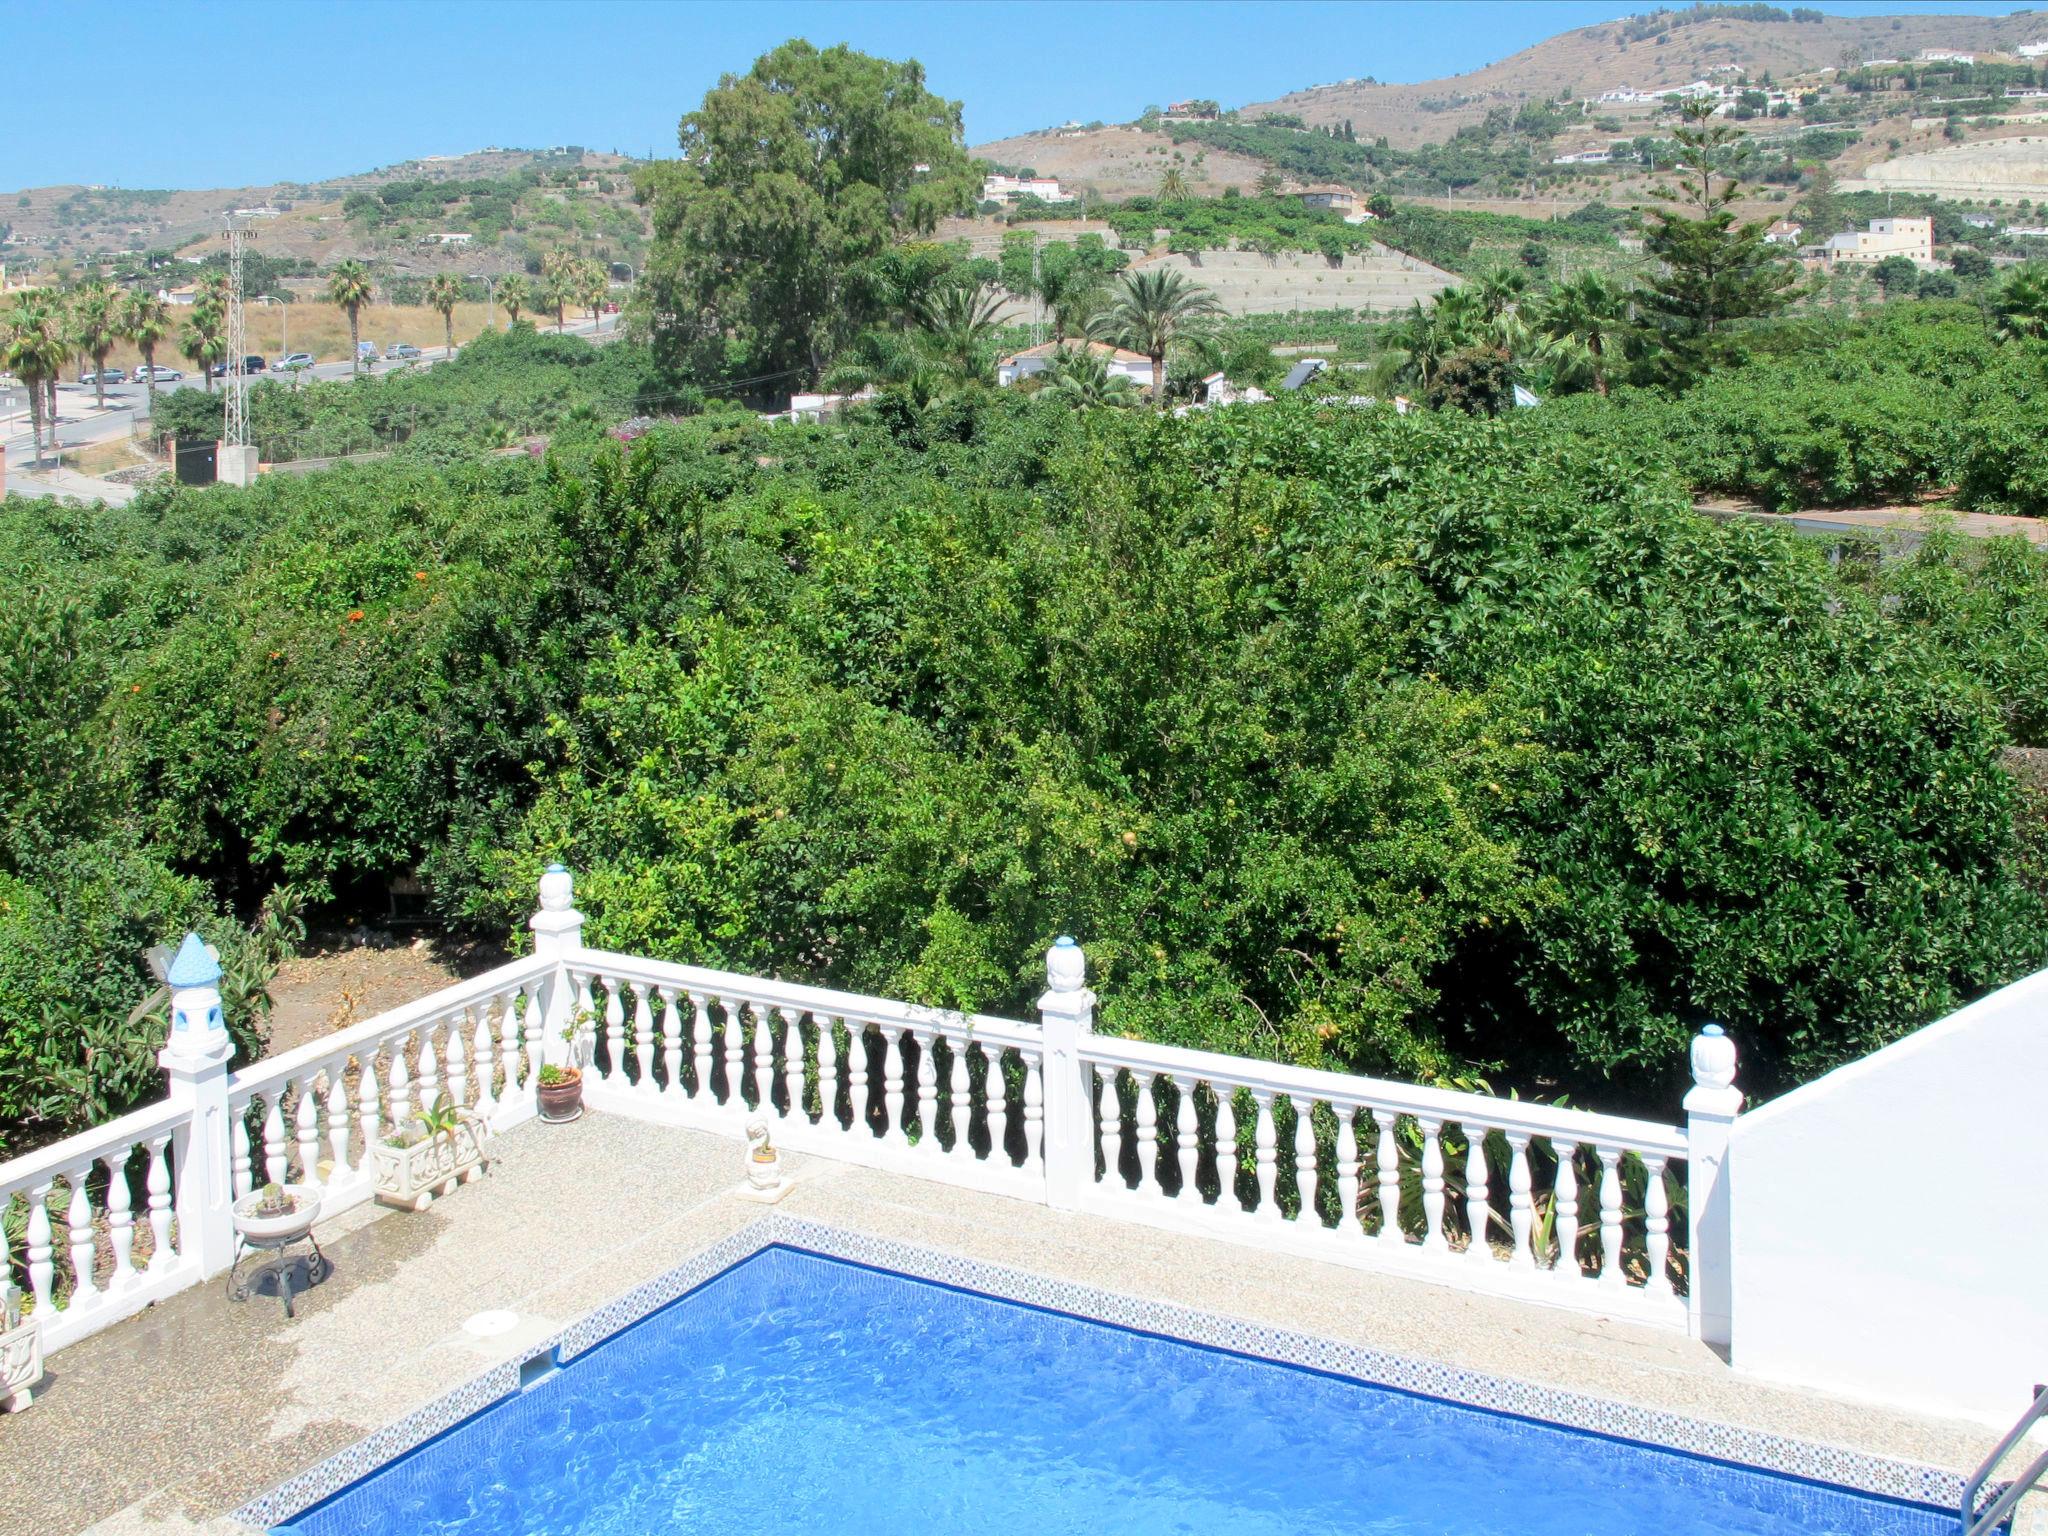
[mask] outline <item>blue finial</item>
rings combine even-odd
[[[559,862],[554,862],[547,865],[545,871],[547,873],[566,873],[567,869],[565,865]]]
[[[209,987],[218,982],[222,973],[217,959],[196,933],[189,931],[171,963],[166,979],[172,988]]]
[[[1717,1024],[1708,1024],[1703,1028],[1702,1033],[1709,1036],[1718,1037],[1725,1035],[1723,1028]]]
[[[1056,940],[1056,947],[1063,948],[1071,948],[1075,947],[1076,941],[1071,935],[1061,935]]]

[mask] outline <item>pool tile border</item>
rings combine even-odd
[[[600,1306],[515,1360],[507,1361],[264,1492],[235,1511],[231,1519],[258,1532],[286,1520],[518,1389],[521,1361],[552,1352],[566,1362],[764,1248],[783,1245],[1014,1301],[1450,1401],[1935,1507],[1955,1508],[1966,1480],[1954,1471],[1443,1364],[1115,1291],[772,1212],[704,1248],[682,1264]]]

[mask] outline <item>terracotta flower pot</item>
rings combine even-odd
[[[539,1084],[538,1093],[541,1118],[551,1122],[568,1122],[580,1117],[582,1084],[580,1071],[572,1069],[564,1072],[562,1082]]]

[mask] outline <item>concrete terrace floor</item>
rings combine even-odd
[[[531,1123],[496,1140],[492,1174],[416,1214],[361,1206],[322,1229],[335,1275],[301,1299],[295,1323],[269,1295],[231,1304],[214,1281],[58,1353],[31,1410],[0,1418],[0,1465],[8,1468],[0,1534],[132,1536],[240,1531],[225,1515],[252,1495],[439,1395],[764,1214],[733,1195],[742,1156],[738,1141],[592,1113],[566,1128]],[[785,1158],[796,1185],[779,1212],[1068,1279],[1504,1375],[1968,1471],[1995,1437],[1980,1426],[1917,1418],[1738,1379],[1706,1348],[1666,1331],[1458,1292],[1420,1282],[1170,1234],[817,1159]],[[463,1320],[486,1308],[516,1311],[517,1331],[482,1341],[462,1332]]]

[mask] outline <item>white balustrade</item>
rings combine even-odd
[[[827,989],[585,948],[564,873],[533,923],[536,954],[235,1073],[219,1026],[172,1035],[170,1099],[0,1167],[0,1262],[24,1277],[53,1348],[226,1268],[224,1202],[266,1180],[318,1186],[324,1219],[370,1196],[376,1144],[443,1097],[503,1129],[531,1117],[542,1062],[581,1064],[587,1107],[738,1137],[749,1118],[773,1116],[784,1148],[1208,1236],[1672,1324],[1687,1322],[1686,1276],[1725,1271],[1725,1252],[1700,1253],[1700,1209],[1690,1203],[1691,1230],[1672,1233],[1672,1199],[1689,1175],[1689,1129],[1097,1035],[1081,952],[1066,940],[1052,952],[1040,1024],[934,1009]],[[1715,1034],[1693,1064],[1725,1153],[1733,1047]],[[173,967],[173,1010],[183,1031],[212,993],[180,982]]]
[[[1376,1127],[1375,1172],[1380,1218],[1378,1237],[1382,1248],[1393,1248],[1405,1245],[1406,1240],[1401,1211],[1400,1143],[1397,1112],[1388,1107],[1375,1107],[1372,1111]]]
[[[872,1138],[871,1111],[871,1095],[869,1083],[870,1058],[869,1039],[866,1025],[859,1020],[848,1020],[848,1059],[851,1120],[849,1128],[856,1137]]]
[[[1083,1041],[1089,1080],[1100,1084],[1097,1130],[1102,1171],[1083,1203],[1088,1210],[1491,1290],[1679,1324],[1685,1320],[1685,1298],[1672,1279],[1669,1168],[1685,1161],[1685,1131],[1654,1123],[1216,1055],[1092,1034]],[[1126,1075],[1137,1085],[1137,1186],[1130,1186],[1115,1084]],[[1597,1245],[1574,1242],[1582,1201],[1600,1215]],[[1551,1213],[1557,1258],[1536,1248],[1539,1210]],[[1179,1108],[1154,1118],[1154,1084],[1171,1083]],[[1218,1107],[1213,1127],[1205,1127],[1194,1107],[1201,1093],[1213,1094]],[[1558,1159],[1547,1188],[1538,1191],[1538,1158],[1546,1149]],[[1238,1150],[1250,1143],[1252,1179],[1240,1195]],[[1367,1190],[1376,1192],[1377,1228],[1365,1210]]]
[[[174,1247],[171,1201],[173,1182],[172,1139],[183,1106],[168,1102],[148,1107],[0,1165],[0,1276],[25,1268],[31,1312],[43,1318],[45,1348],[53,1349],[90,1334],[197,1280],[196,1265]],[[24,1238],[18,1253],[7,1234],[18,1224]]]
[[[633,998],[632,1020],[633,1024],[633,1057],[634,1087],[644,1093],[656,1091],[653,1048],[654,1024],[649,998],[652,987],[646,984],[634,984],[630,987]]]
[[[818,1014],[814,1016],[816,1026],[816,1068],[817,1072],[820,1128],[830,1130],[839,1128],[839,1065],[837,1032],[840,1022],[826,1014]]]

